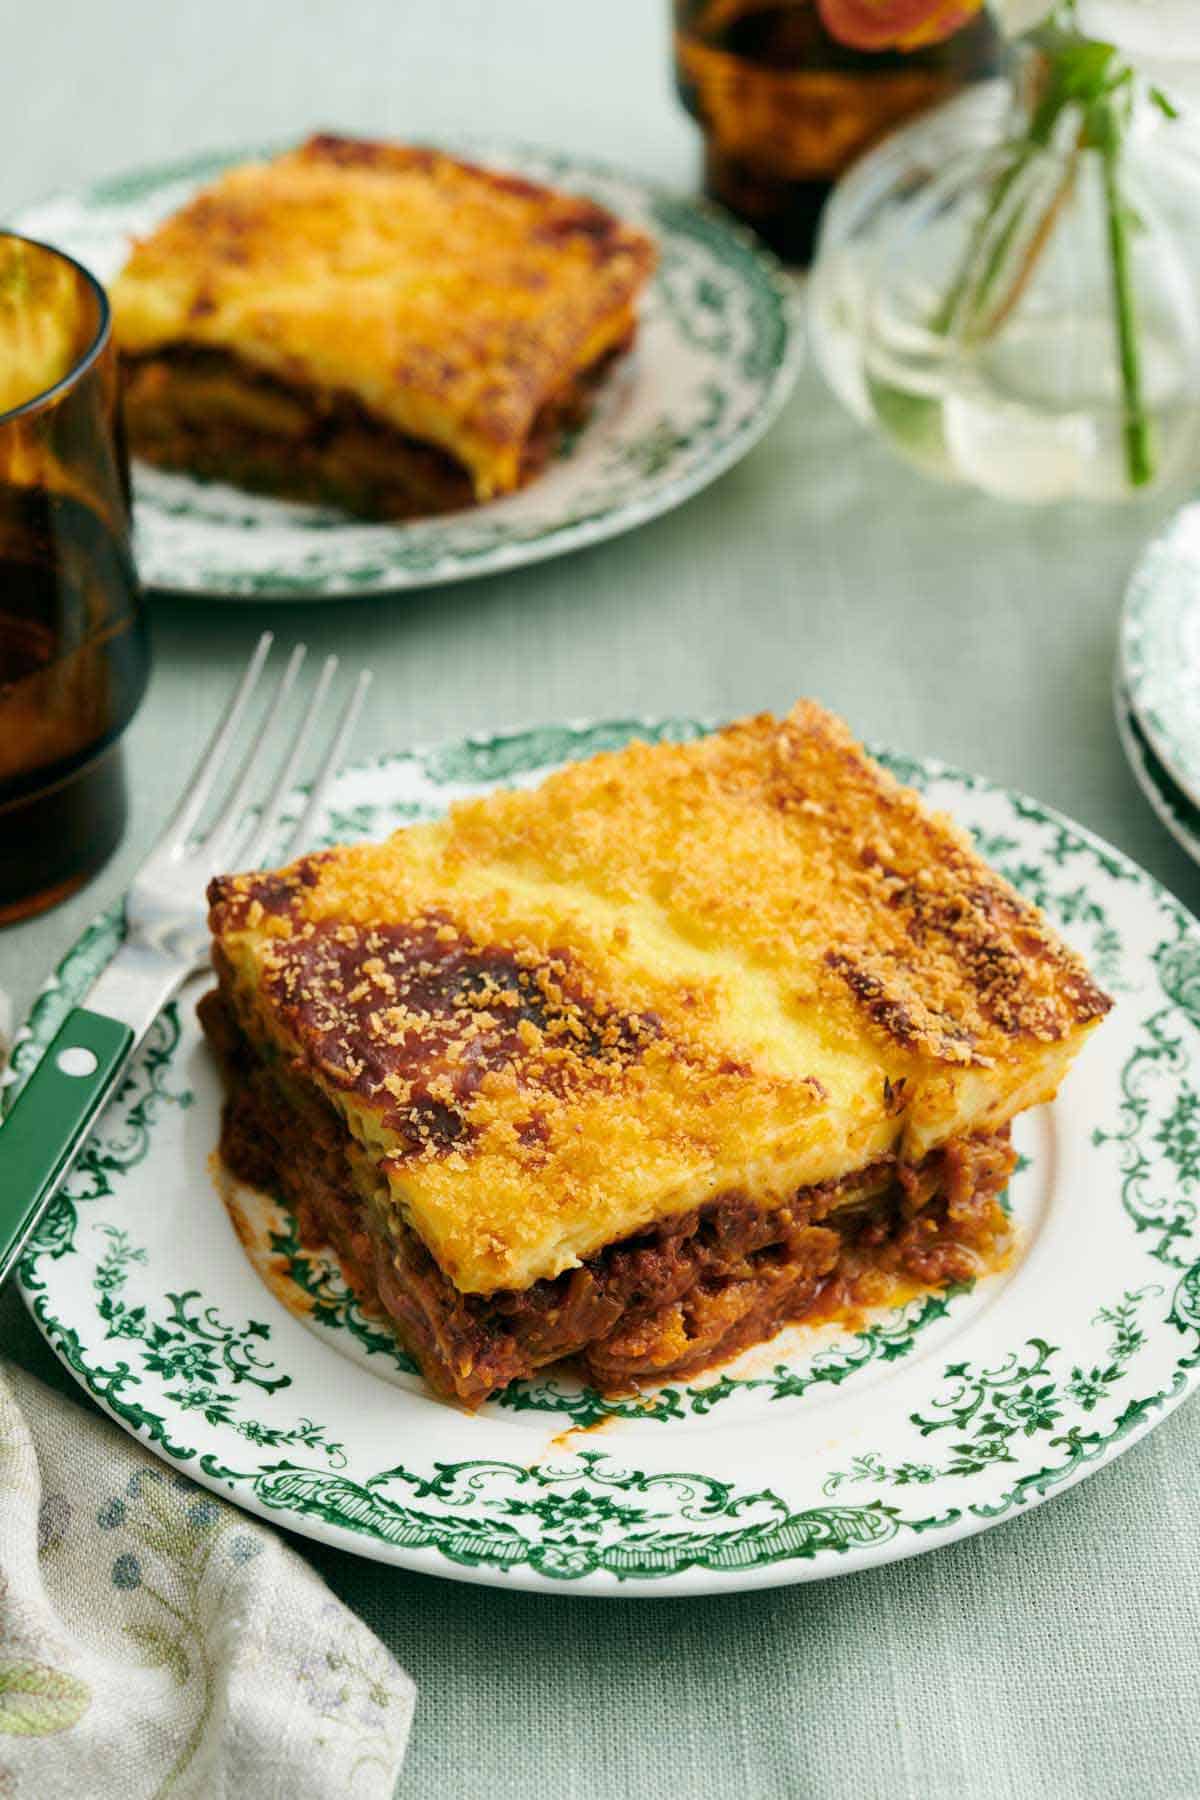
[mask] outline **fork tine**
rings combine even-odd
[[[273,642],[273,634],[267,630],[260,637],[236,690],[228,703],[190,782],[165,828],[160,841],[164,846],[169,845],[173,855],[180,855],[205,806],[245,712]]]
[[[259,867],[275,832],[286,801],[294,787],[301,761],[311,738],[340,661],[336,655],[330,655],[325,660],[316,686],[283,763],[276,776],[273,788],[247,841],[237,852],[238,866],[248,870]]]
[[[298,643],[292,650],[254,745],[246,756],[236,780],[212,824],[202,846],[205,859],[215,867],[231,857],[235,846],[244,829],[243,815],[256,777],[260,774],[269,742],[282,715],[300,667],[306,655],[306,646]]]
[[[362,670],[359,675],[343,711],[329,748],[314,778],[305,808],[289,835],[281,853],[283,860],[309,845],[327,790],[342,761],[372,678],[371,670]]]

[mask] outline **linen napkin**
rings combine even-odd
[[[145,1800],[170,1794],[176,1800],[326,1800],[335,1795],[390,1800],[403,1758],[415,1699],[414,1684],[377,1639],[274,1532],[166,1467],[108,1422],[87,1413],[14,1366],[0,1362],[0,1800]]]

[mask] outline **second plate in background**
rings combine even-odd
[[[318,599],[436,585],[532,563],[627,531],[683,502],[736,462],[767,429],[792,388],[800,344],[796,295],[771,258],[724,215],[603,167],[550,152],[481,143],[466,150],[480,161],[589,196],[649,231],[660,247],[660,267],[644,301],[636,347],[605,382],[589,420],[528,489],[476,509],[397,524],[365,522],[333,509],[291,503],[140,465],[135,468],[136,544],[141,579],[150,587],[220,598]],[[148,169],[53,198],[20,214],[16,229],[67,250],[106,281],[120,269],[134,235],[145,233],[226,167],[280,147],[210,153],[172,167]]]

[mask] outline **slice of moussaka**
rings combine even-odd
[[[533,789],[459,802],[442,821],[403,828],[387,840],[319,852],[278,871],[221,877],[209,890],[218,985],[200,1005],[228,1081],[222,1153],[235,1173],[278,1194],[298,1214],[305,1240],[330,1242],[440,1392],[473,1406],[514,1378],[565,1357],[606,1390],[689,1373],[796,1322],[971,1278],[1004,1252],[1012,1116],[1050,1098],[1109,1002],[1039,913],[981,861],[967,837],[876,765],[835,717],[807,701],[782,720],[760,715],[687,745],[638,743],[564,768]]]
[[[111,289],[132,448],[148,461],[284,495],[332,503],[368,517],[403,517],[467,506],[513,491],[542,469],[564,426],[579,422],[606,367],[633,342],[638,296],[656,261],[652,240],[592,201],[426,148],[319,135],[279,157],[230,168],[137,244]]]

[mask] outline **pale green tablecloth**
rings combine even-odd
[[[646,711],[733,713],[818,694],[874,739],[940,755],[1036,793],[1113,839],[1199,908],[1200,881],[1143,805],[1114,740],[1109,698],[1116,615],[1125,576],[1156,511],[1032,513],[937,489],[896,467],[833,407],[815,378],[806,378],[781,424],[738,470],[666,521],[569,560],[443,592],[303,610],[155,604],[156,676],[130,742],[136,773],[133,827],[121,855],[85,895],[46,919],[0,938],[0,979],[22,1003],[94,909],[114,898],[166,808],[234,668],[263,624],[373,664],[379,676],[359,751],[536,719]],[[1200,1796],[1200,1406],[1186,1406],[1113,1466],[1030,1516],[906,1564],[774,1593],[691,1602],[547,1599],[433,1581],[301,1546],[416,1677],[421,1695],[401,1792],[414,1800],[730,1796],[913,1800]],[[694,146],[665,78],[665,7],[657,1],[442,0],[436,5],[219,0],[181,9],[128,0],[119,8],[45,0],[7,21],[0,71],[0,213],[60,182],[225,140],[246,141],[319,124],[420,133],[474,127],[605,155],[682,186],[691,179]],[[0,1301],[0,1339],[17,1359],[64,1385],[12,1295]]]

